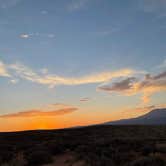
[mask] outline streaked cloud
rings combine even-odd
[[[65,77],[54,74],[49,74],[48,71],[44,71],[44,73],[39,73],[24,65],[20,63],[17,63],[13,64],[7,64],[5,65],[8,70],[14,79],[21,79],[30,81],[36,83],[49,86],[49,87],[53,87],[57,85],[72,85],[91,84],[99,84],[104,83],[111,80],[112,79],[118,77],[126,76],[130,76],[138,72],[132,69],[123,69],[115,71],[111,71],[103,72],[92,74],[87,75],[78,77]]]
[[[48,69],[46,68],[44,68],[39,71],[43,74],[47,74],[48,73]]]
[[[0,7],[4,9],[8,9],[9,8],[14,7],[19,3],[24,0],[0,0]]]
[[[6,65],[2,62],[0,60],[0,76],[6,77],[10,77],[10,75],[7,70],[6,67]]]
[[[34,37],[38,37],[47,38],[55,38],[55,34],[51,33],[41,33],[35,32],[37,33],[24,33],[19,35],[20,37],[21,38],[26,39]]]
[[[12,79],[9,81],[13,84],[19,83],[17,82],[20,80],[17,79]]]
[[[142,94],[142,99],[145,103],[149,102],[151,96],[155,93],[161,92],[166,90],[166,72],[165,70],[159,74],[146,74],[146,72],[140,71],[136,71],[132,69],[123,69],[115,71],[109,71],[90,74],[84,76],[74,77],[67,77],[61,76],[54,74],[50,74],[47,68],[40,70],[40,72],[35,71],[28,67],[20,63],[10,64],[4,64],[2,61],[0,64],[0,76],[6,76],[11,77],[11,83],[17,83],[16,79],[17,80],[21,80],[20,79],[29,81],[35,83],[48,86],[50,88],[52,88],[58,85],[67,85],[69,86],[73,85],[94,84],[98,84],[97,90],[108,92],[111,94],[113,93],[117,93],[128,96],[139,94]]]
[[[119,31],[120,29],[117,27],[108,27],[104,29],[99,31],[93,32],[95,35],[103,37],[101,36],[109,36]]]
[[[166,1],[164,0],[137,0],[138,3],[140,8],[141,9],[145,12],[164,12],[166,8]]]
[[[161,92],[166,90],[166,71],[164,71],[156,75],[146,74],[143,79],[132,77],[123,77],[123,79],[116,82],[110,82],[110,84],[101,86],[98,87],[99,90],[105,91],[110,93],[114,92],[117,92],[124,95],[133,95],[141,93],[142,95],[142,99],[144,102],[145,103],[149,102],[151,95],[155,94],[153,93]]]
[[[86,5],[90,0],[70,0],[72,1],[68,4],[67,9],[69,11],[76,11],[81,9],[85,7]]]
[[[166,69],[166,59],[165,59],[162,64],[158,65],[157,68],[160,69]]]
[[[78,108],[67,105],[57,104],[53,104],[51,105],[50,105],[40,108],[28,110],[20,112],[13,113],[9,114],[0,115],[0,118],[24,118],[41,117],[50,117],[63,115],[72,113],[77,110],[78,110]]]
[[[80,102],[87,102],[91,99],[87,97],[86,98],[82,98],[81,97]]]
[[[42,9],[41,14],[45,15],[49,13],[48,12],[47,10],[43,10]]]

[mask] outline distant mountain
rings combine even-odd
[[[157,109],[153,110],[150,112],[142,116],[136,117],[138,118],[124,119],[116,121],[109,122],[103,123],[106,125],[128,125],[132,124],[133,125],[138,125],[136,124],[141,125],[141,124],[144,125],[156,125],[165,124],[166,126],[166,108],[161,108],[163,109]]]

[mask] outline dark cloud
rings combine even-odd
[[[166,80],[166,71],[163,72],[153,77],[153,79],[161,79],[165,78]]]
[[[166,71],[165,71],[163,72],[162,72],[154,76],[149,75],[151,74],[146,75],[144,80],[141,82],[140,82],[138,87],[140,90],[144,88],[153,87],[161,87],[165,86],[166,88]]]
[[[134,77],[129,77],[127,78],[126,78],[120,81],[112,83],[112,85],[110,85],[100,86],[99,89],[106,91],[124,91],[129,89],[132,88],[132,83],[137,79]]]
[[[109,84],[110,85],[104,85],[97,88],[100,90],[110,92],[117,92],[121,93],[125,95],[134,95],[140,93],[144,94],[142,98],[144,102],[148,102],[151,95],[155,93],[165,91],[166,89],[166,71],[164,71],[156,75],[146,74],[144,78],[143,79],[139,79],[135,77],[129,77],[122,79],[124,80],[114,82]]]

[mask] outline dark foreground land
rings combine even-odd
[[[55,130],[15,132],[9,133],[0,133],[0,166],[36,166],[40,165],[55,166],[166,166],[166,126],[106,126],[95,126],[82,128]]]

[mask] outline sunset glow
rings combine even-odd
[[[166,37],[166,28],[165,24],[166,16],[166,1],[162,0],[155,1],[137,0],[126,0],[120,3],[114,0],[54,0],[50,1],[40,0],[0,0],[0,109],[0,132],[25,130],[54,129],[97,124],[116,120],[136,117],[147,113],[156,108],[166,108],[166,51],[165,47]]]

